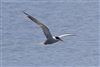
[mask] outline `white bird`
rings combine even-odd
[[[55,43],[59,41],[63,41],[61,38],[65,36],[74,36],[71,34],[65,34],[58,36],[52,36],[51,32],[50,31],[46,25],[45,25],[35,18],[23,11],[24,14],[27,15],[28,18],[34,22],[41,27],[47,39],[44,43],[45,45],[50,44],[51,44]]]

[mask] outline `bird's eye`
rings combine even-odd
[[[56,39],[61,39],[58,37],[56,37]]]

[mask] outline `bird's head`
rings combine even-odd
[[[60,37],[56,36],[55,38],[60,41],[63,41]]]

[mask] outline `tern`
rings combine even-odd
[[[38,25],[40,26],[38,27],[41,27],[44,33],[44,35],[45,35],[47,40],[44,42],[44,45],[51,44],[55,43],[59,41],[63,41],[61,38],[65,36],[72,36],[72,34],[65,34],[58,36],[52,36],[52,35],[48,27],[42,23],[34,17],[23,11],[23,12],[27,17]]]

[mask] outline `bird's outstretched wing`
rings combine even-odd
[[[58,36],[61,38],[67,36],[77,36],[73,34],[65,34]]]
[[[52,39],[53,38],[51,33],[50,32],[50,31],[46,25],[45,25],[35,18],[23,11],[24,14],[28,16],[27,17],[33,21],[34,22],[41,27],[47,39]]]

